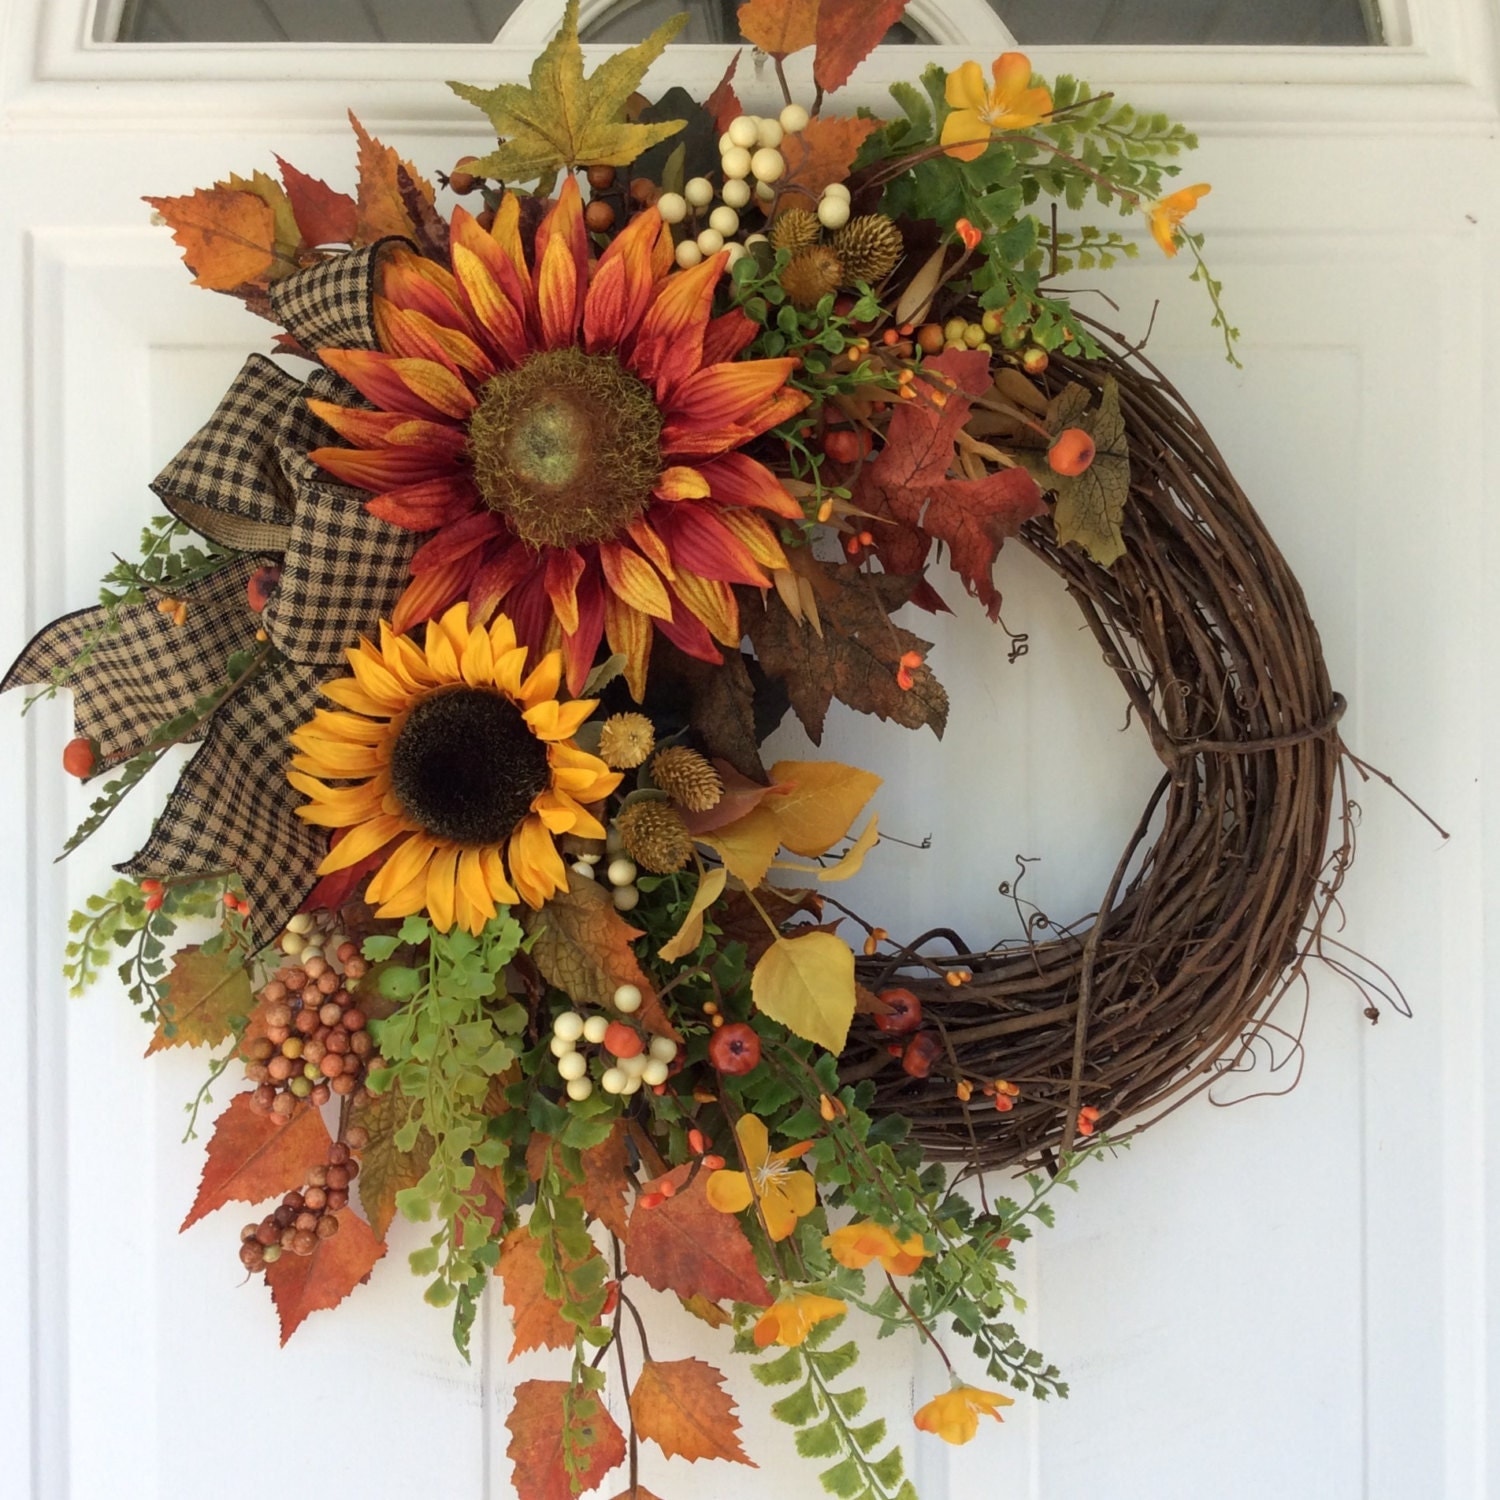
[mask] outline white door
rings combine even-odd
[[[1359,754],[1394,774],[1454,835],[1446,845],[1384,785],[1366,785],[1343,939],[1399,977],[1415,1014],[1368,1022],[1354,988],[1326,970],[1279,1014],[1287,1030],[1248,1077],[1223,1080],[1214,1097],[1297,1088],[1227,1109],[1199,1097],[1086,1180],[1024,1262],[1031,1339],[1066,1369],[1071,1401],[1014,1407],[1005,1425],[960,1451],[909,1433],[923,1500],[982,1494],[1060,1500],[1461,1500],[1500,1496],[1500,1407],[1485,1358],[1500,1346],[1492,1287],[1500,1180],[1487,1140],[1500,1030],[1484,1022],[1496,964],[1485,855],[1500,854],[1483,778],[1500,743],[1495,695],[1496,429],[1500,194],[1494,8],[1485,0],[1410,0],[1386,7],[1388,48],[1033,50],[1038,69],[1075,72],[1196,124],[1213,195],[1197,213],[1244,338],[1245,371],[1224,366],[1193,287],[1148,253],[1111,287],[1131,328],[1162,298],[1151,350],[1197,406],[1305,584]],[[0,710],[7,1070],[0,1092],[0,1297],[0,1491],[40,1500],[239,1500],[293,1485],[330,1500],[510,1496],[508,1390],[539,1366],[509,1362],[503,1307],[491,1297],[467,1367],[394,1252],[337,1314],[317,1313],[282,1351],[263,1289],[240,1283],[232,1212],[175,1232],[196,1185],[202,1146],[178,1144],[202,1068],[176,1053],[141,1063],[142,1028],[115,989],[70,1001],[58,973],[66,916],[139,841],[168,782],[158,775],[78,857],[51,863],[84,800],[56,767],[69,720],[61,703],[20,720],[14,700]],[[444,167],[483,138],[440,81],[520,75],[526,53],[453,47],[110,47],[84,0],[8,0],[0,49],[0,497],[11,563],[0,597],[0,655],[52,616],[87,603],[112,551],[128,552],[153,503],[144,485],[202,418],[265,327],[229,301],[194,289],[140,200],[271,164],[271,152],[340,185],[354,170],[344,108],[420,164]],[[1030,635],[1030,655],[1007,668],[978,619],[960,615],[938,644],[959,709],[943,747],[864,723],[843,726],[827,748],[886,774],[885,828],[937,840],[936,857],[973,873],[960,911],[917,858],[875,865],[857,900],[896,927],[942,913],[978,931],[999,917],[993,887],[1031,854],[1033,898],[1061,919],[1090,910],[1136,817],[1152,774],[1114,687],[1052,583],[1018,553],[1001,559],[1007,622]],[[658,1495],[815,1497],[819,1483],[742,1369],[731,1377],[758,1470],[663,1465],[642,1475]],[[939,1375],[914,1347],[870,1344],[871,1397],[900,1430]],[[725,54],[681,48],[650,79],[701,87]],[[871,62],[854,92],[875,108],[912,55],[895,51]],[[710,1335],[680,1319],[659,1336],[663,1349],[706,1354]]]

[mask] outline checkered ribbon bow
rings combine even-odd
[[[306,408],[307,396],[347,405],[364,404],[352,387],[322,366],[301,381],[262,355],[249,358],[212,416],[151,485],[172,515],[237,556],[181,596],[188,607],[180,625],[151,603],[120,608],[113,632],[101,606],[67,615],[44,628],[21,653],[0,688],[51,683],[55,669],[72,667],[89,636],[100,631],[93,653],[66,680],[74,695],[76,732],[98,745],[97,775],[144,750],[154,731],[226,682],[228,655],[255,647],[263,628],[273,652],[217,709],[142,850],[117,868],[136,879],[238,871],[247,892],[255,940],[272,941],[312,887],[327,837],[294,815],[301,799],[286,780],[290,732],[311,717],[321,683],[341,673],[344,649],[389,615],[404,586],[417,537],[368,515],[362,492],[331,481],[306,455],[339,439]],[[270,304],[279,321],[305,348],[378,348],[372,305],[379,244],[302,271],[274,285]],[[269,562],[281,568],[277,591],[259,615],[250,608],[247,587],[252,572]]]

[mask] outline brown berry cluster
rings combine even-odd
[[[368,1135],[360,1126],[349,1129],[346,1139],[330,1145],[327,1164],[313,1168],[303,1189],[286,1193],[278,1207],[258,1223],[248,1224],[241,1230],[240,1261],[247,1271],[257,1272],[274,1263],[284,1254],[311,1256],[322,1241],[333,1237],[341,1228],[337,1215],[349,1202],[349,1186],[360,1169],[352,1152],[367,1144]]]
[[[247,1077],[257,1085],[252,1099],[257,1108],[288,1117],[301,1099],[321,1107],[333,1095],[352,1096],[371,1068],[378,1065],[365,1013],[344,986],[364,975],[367,968],[354,943],[346,940],[336,951],[342,974],[321,955],[278,969],[261,991],[265,1032],[243,1043]]]

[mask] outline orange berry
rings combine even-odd
[[[714,1154],[707,1154],[702,1159],[702,1165],[705,1170],[713,1171],[723,1169],[725,1165],[725,1159],[721,1156]]]
[[[933,355],[941,353],[945,341],[942,326],[936,323],[926,323],[919,328],[916,335],[916,343],[924,354]]]
[[[1048,368],[1050,359],[1047,351],[1037,346],[1033,346],[1026,349],[1021,356],[1021,362],[1024,369],[1027,373],[1034,375],[1040,374]]]
[[[80,779],[88,776],[94,768],[97,760],[96,748],[93,741],[85,737],[76,737],[63,748],[62,763],[66,773]]]
[[[1075,477],[1085,472],[1095,459],[1096,447],[1093,438],[1081,428],[1070,427],[1063,430],[1052,443],[1048,453],[1048,465],[1054,472],[1067,477]]]
[[[675,1196],[677,1189],[675,1184],[668,1178],[663,1178],[660,1183],[658,1190],[663,1199]]]
[[[687,1139],[690,1150],[696,1155],[700,1155],[705,1151],[707,1143],[701,1131],[695,1127],[688,1130]]]
[[[598,233],[608,232],[614,225],[616,217],[615,208],[606,200],[596,199],[588,204],[585,210],[585,221],[589,230]]]
[[[159,879],[147,878],[139,881],[139,888],[145,896],[160,895],[164,889],[163,883]]]
[[[157,891],[146,896],[143,905],[147,911],[156,911],[162,906],[164,899],[164,893]]]
[[[649,1210],[659,1206],[665,1199],[664,1194],[658,1191],[650,1191],[639,1195],[638,1204],[640,1208]]]
[[[264,610],[279,582],[281,569],[273,565],[267,565],[256,569],[247,580],[247,600],[249,608],[254,612],[259,613]]]
[[[478,159],[472,155],[465,155],[458,160],[449,178],[449,186],[455,194],[466,195],[474,191],[478,184],[478,179],[464,168]]]
[[[631,1027],[619,1021],[612,1021],[606,1029],[603,1043],[606,1049],[617,1058],[627,1058],[639,1055],[644,1050],[644,1043],[639,1033]]]
[[[868,433],[848,428],[838,428],[830,431],[825,435],[823,445],[825,453],[836,462],[843,464],[853,463],[861,459],[870,451],[871,443]]]

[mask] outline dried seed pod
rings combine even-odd
[[[815,245],[798,252],[783,270],[780,277],[781,285],[794,306],[803,310],[811,309],[826,295],[836,290],[844,281],[843,266],[838,256],[829,246]]]
[[[900,233],[893,221],[883,213],[854,217],[834,235],[832,244],[843,265],[845,282],[861,281],[876,285],[885,279],[894,268],[904,249]]]
[[[630,804],[619,813],[615,821],[625,848],[638,866],[654,873],[663,874],[675,872],[686,865],[692,851],[692,839],[680,815],[670,803],[658,800],[641,800]]]
[[[632,769],[644,763],[654,747],[655,740],[653,724],[646,716],[638,713],[615,714],[605,720],[601,727],[599,755],[612,768],[618,770]]]
[[[773,247],[778,250],[784,249],[796,252],[817,243],[821,234],[821,225],[815,213],[801,208],[790,208],[779,214],[769,228],[768,237]]]
[[[651,775],[657,786],[683,807],[692,812],[705,812],[717,806],[723,795],[723,780],[710,762],[696,750],[681,745],[666,747],[656,753],[651,762]]]

